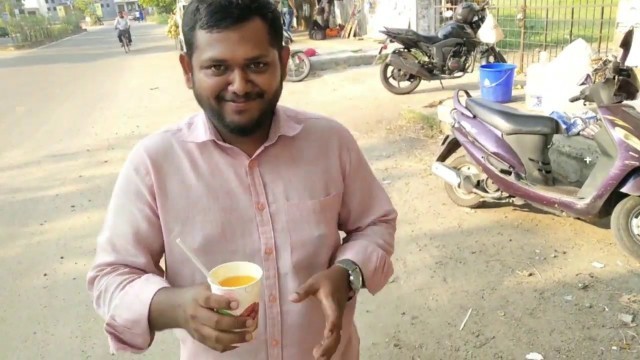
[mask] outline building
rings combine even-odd
[[[96,5],[100,4],[99,5],[100,9],[98,15],[102,17],[103,20],[108,20],[115,19],[117,15],[117,6],[115,0],[96,0]]]
[[[375,38],[381,38],[385,37],[379,32],[385,27],[409,28],[425,34],[435,33],[436,27],[440,19],[436,19],[437,12],[442,8],[456,2],[455,0],[343,0],[341,1],[335,1],[335,8],[336,22],[346,24],[351,15],[356,1],[361,1],[362,5],[358,19],[358,27],[360,34]]]

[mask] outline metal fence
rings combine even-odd
[[[525,69],[529,63],[537,62],[539,51],[547,51],[552,58],[573,41],[579,38],[584,39],[597,54],[605,55],[616,49],[613,43],[615,34],[618,0],[493,0],[489,11],[493,15],[504,32],[505,38],[496,45],[503,52],[509,61],[518,65],[521,70]],[[434,31],[450,20],[443,17],[443,12],[456,7],[448,5],[453,1],[443,1],[444,5],[434,6],[433,15],[429,17],[436,22],[428,28]]]

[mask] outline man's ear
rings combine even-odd
[[[281,51],[280,54],[280,59],[282,75],[282,78],[283,82],[286,78],[287,74],[287,69],[290,56],[291,52],[289,46],[284,46]]]
[[[193,69],[192,65],[191,60],[188,55],[184,52],[182,52],[179,57],[179,60],[182,67],[184,79],[186,85],[189,89],[193,89]]]

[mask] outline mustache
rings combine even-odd
[[[261,92],[251,92],[241,95],[233,93],[223,93],[217,96],[218,101],[235,102],[245,102],[257,100],[265,98],[265,93],[260,91]]]

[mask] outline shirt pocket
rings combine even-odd
[[[305,279],[320,271],[327,269],[341,242],[338,228],[339,214],[342,202],[342,192],[338,192],[316,200],[307,200],[286,203],[286,220],[290,241],[291,262],[296,275]]]

